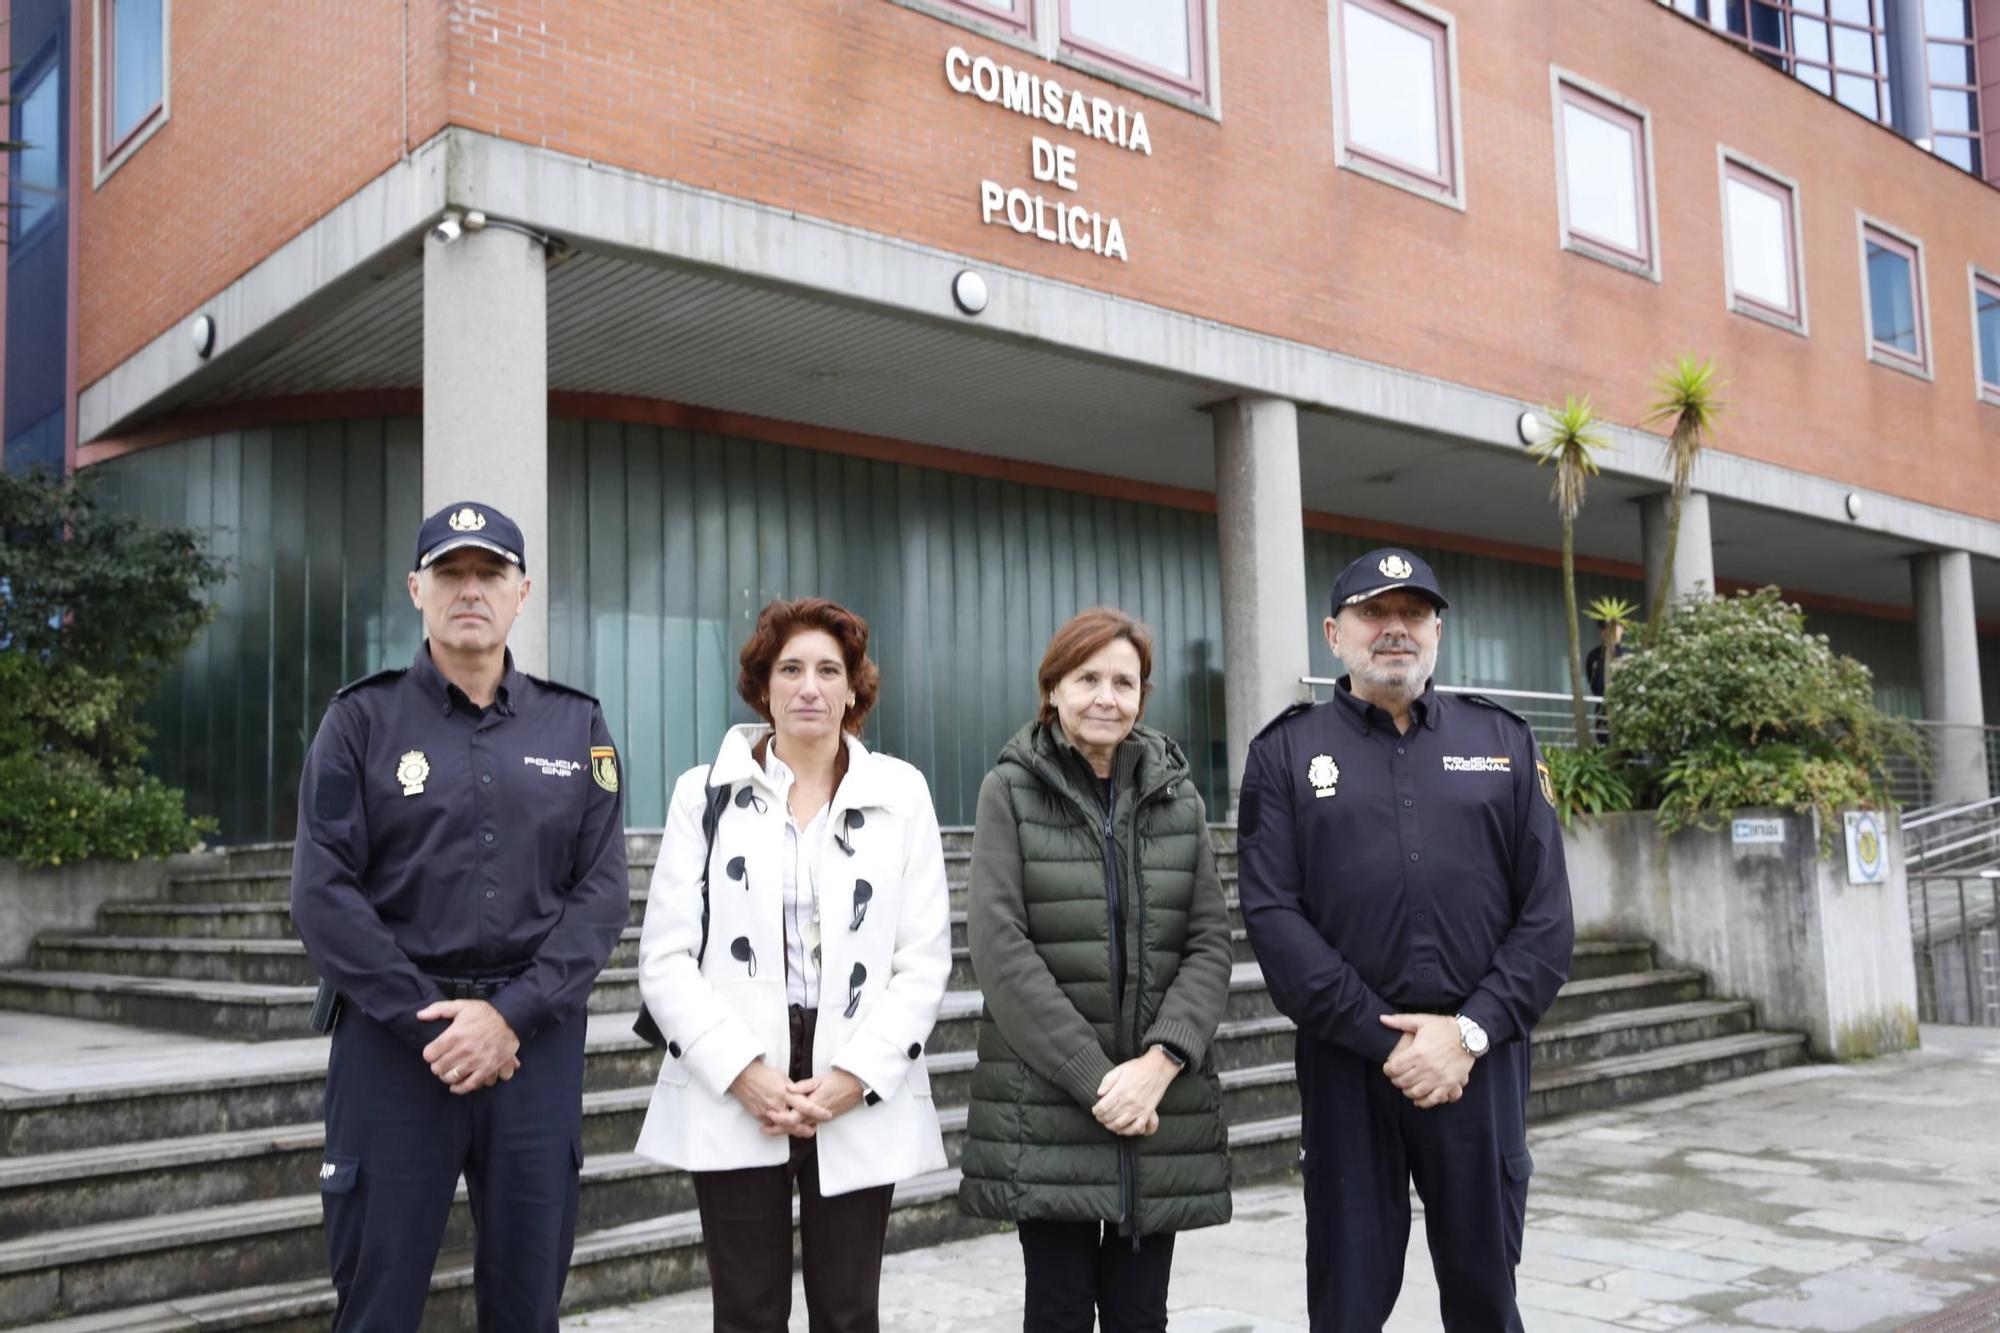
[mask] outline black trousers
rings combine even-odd
[[[1024,1333],[1091,1333],[1094,1324],[1105,1333],[1159,1333],[1167,1328],[1167,1301],[1175,1234],[1164,1233],[1143,1237],[1136,1252],[1129,1236],[1119,1235],[1116,1226],[1097,1221],[1071,1222],[1024,1220],[1017,1225],[1025,1269]]]
[[[329,1254],[338,1303],[333,1328],[381,1333],[420,1329],[431,1278],[461,1173],[466,1182],[475,1230],[475,1286],[479,1329],[553,1333],[573,1247],[582,1156],[581,1097],[585,1025],[580,1018],[545,1031],[521,1046],[521,1068],[512,1079],[464,1096],[454,1096],[410,1046],[349,1004],[333,1036],[326,1088],[327,1143],[320,1180]]]
[[[1385,1078],[1379,1064],[1301,1036],[1297,1056],[1305,1141],[1302,1163],[1307,1221],[1308,1306],[1313,1333],[1378,1333],[1390,1315],[1401,1288],[1411,1220],[1409,1193],[1412,1181],[1424,1204],[1426,1233],[1438,1283],[1443,1327],[1451,1333],[1522,1333],[1515,1297],[1515,1270],[1520,1259],[1531,1159],[1524,1138],[1530,1043],[1521,1039],[1499,1045],[1477,1063],[1461,1101],[1421,1111]]]
[[[693,1173],[712,1291],[715,1333],[785,1333],[790,1317],[792,1285],[792,1201],[794,1181],[798,1191],[800,1243],[809,1325],[813,1333],[878,1333],[881,1266],[894,1187],[890,1184],[830,1197],[821,1195],[816,1140],[792,1139],[790,1162],[780,1166]],[[796,1081],[809,1076],[816,1011],[791,1008],[789,1077]]]

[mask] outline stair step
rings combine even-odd
[[[1562,1024],[1619,1010],[1655,1007],[1703,999],[1707,983],[1704,974],[1694,969],[1656,969],[1569,982],[1564,985],[1542,1022],[1548,1025]]]
[[[147,1217],[38,1235],[0,1245],[0,1324],[114,1312],[116,1320],[71,1328],[288,1327],[303,1318],[324,1326],[329,1304],[319,1198],[308,1195]],[[704,1280],[698,1217],[686,1201],[674,1209],[661,1209],[656,1177],[676,1173],[628,1153],[587,1160],[577,1243],[564,1305],[573,1308],[683,1288]],[[957,1170],[949,1169],[899,1184],[891,1224],[891,1249],[903,1249],[990,1229],[992,1225],[957,1214]],[[1284,1114],[1230,1127],[1238,1182],[1269,1178],[1288,1169],[1297,1157],[1298,1117]],[[438,1296],[469,1286],[469,1270],[455,1257],[440,1264],[425,1322],[467,1326],[468,1309],[439,1310]],[[612,1222],[587,1216],[599,1196],[613,1193],[636,1214]],[[446,1248],[462,1250],[471,1239],[462,1186]],[[199,1293],[225,1275],[249,1290],[205,1297]],[[255,1307],[230,1311],[228,1295]],[[190,1305],[199,1301],[207,1320],[199,1323]]]
[[[1605,1108],[1686,1091],[1714,1083],[1805,1063],[1809,1057],[1804,1034],[1755,1031],[1608,1058],[1536,1074],[1533,1098],[1538,1099],[1543,1114],[1552,1116]]]
[[[1582,1066],[1598,1060],[1749,1032],[1755,1027],[1754,1005],[1746,1000],[1707,999],[1636,1009],[1622,1009],[1565,1022],[1542,1025],[1532,1036],[1532,1052],[1536,1080],[1544,1078],[1544,1071]]]

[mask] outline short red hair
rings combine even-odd
[[[769,678],[784,648],[798,633],[815,630],[827,632],[839,645],[855,702],[844,714],[842,726],[847,733],[858,735],[879,694],[879,670],[867,653],[869,632],[865,619],[829,599],[812,597],[768,602],[761,612],[755,627],[740,651],[738,689],[740,697],[768,723],[775,723],[768,705]]]
[[[1057,630],[1047,646],[1038,673],[1040,707],[1037,720],[1045,724],[1056,722],[1057,711],[1048,698],[1058,683],[1108,645],[1122,639],[1132,644],[1140,661],[1141,699],[1137,717],[1143,717],[1145,701],[1152,691],[1152,644],[1150,634],[1140,621],[1115,608],[1097,607],[1077,614]]]

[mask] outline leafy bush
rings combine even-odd
[[[1797,812],[1816,811],[1828,838],[1842,807],[1891,805],[1882,778],[1891,755],[1919,753],[1914,730],[1877,708],[1867,667],[1832,651],[1825,636],[1807,633],[1803,612],[1770,587],[1756,592],[1682,604],[1664,619],[1655,645],[1626,658],[1609,689],[1606,706],[1611,735],[1626,753],[1646,756],[1663,831],[1693,826],[1715,827],[1728,810],[1748,806],[1780,806]]]
[[[1622,756],[1606,748],[1579,749],[1559,747],[1546,750],[1542,756],[1549,769],[1555,807],[1561,824],[1567,829],[1578,815],[1590,816],[1628,811],[1633,808],[1635,793],[1625,774]]]
[[[93,856],[131,858],[188,850],[215,826],[187,815],[182,794],[142,772],[147,732],[136,712],[211,615],[200,593],[224,572],[191,531],[158,527],[100,507],[88,484],[0,474],[0,855],[32,864],[57,864]]]

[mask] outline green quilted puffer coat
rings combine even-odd
[[[1232,966],[1230,928],[1202,803],[1180,749],[1161,732],[1138,725],[1114,756],[1112,800],[1057,724],[1034,723],[1012,738],[980,789],[972,858],[967,935],[984,1002],[962,1165],[961,1208],[983,1218],[1114,1222],[1126,1233],[1152,1234],[1226,1223],[1231,1213],[1226,1127],[1210,1045],[1227,1003]],[[1159,1128],[1151,1136],[1121,1137],[1100,1126],[1090,1112],[1105,1073],[1162,1043],[1188,1058],[1158,1104]],[[1114,899],[1124,907],[1121,927],[1114,935],[1110,907]],[[1122,966],[1113,971],[1113,939],[1122,941]],[[1116,974],[1123,973],[1123,1004],[1113,995]]]

